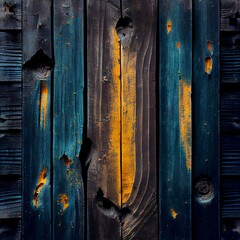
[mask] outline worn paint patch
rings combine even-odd
[[[48,89],[46,83],[43,81],[41,81],[41,85],[40,100],[40,121],[41,125],[43,125],[45,129],[46,125],[47,110],[48,102]]]
[[[122,68],[121,71],[122,75],[121,80],[121,93],[122,109],[121,113],[122,117],[122,176],[122,204],[126,203],[131,195],[135,178],[136,170],[136,141],[135,137],[136,133],[136,53],[130,51],[126,48],[122,47],[121,54],[121,64]]]
[[[58,159],[63,161],[64,161],[64,162],[67,167],[71,165],[72,161],[65,153]]]
[[[211,74],[213,63],[212,62],[212,58],[211,57],[207,57],[205,60],[205,71],[207,74]]]
[[[179,119],[180,129],[181,141],[184,147],[186,156],[186,166],[188,170],[191,170],[192,157],[191,142],[191,126],[192,128],[191,121],[191,85],[185,81],[181,79],[180,78],[179,85]]]
[[[172,214],[173,219],[176,219],[178,214],[177,213],[173,208],[169,211],[171,211],[171,216]]]
[[[63,193],[65,194],[59,194],[59,201],[61,205],[62,203],[63,210],[66,210],[69,206],[69,196],[68,198],[67,194]]]
[[[213,47],[210,41],[208,41],[207,43],[207,47],[208,51],[212,54],[210,55],[213,55]]]
[[[181,44],[179,41],[176,45],[177,50],[179,47],[180,49]]]
[[[114,166],[111,170],[111,178],[115,180],[115,182],[110,183],[115,186],[111,189],[112,200],[116,205],[121,206],[121,168],[120,161],[121,155],[120,150],[121,152],[120,144],[121,134],[121,130],[120,126],[121,122],[121,108],[120,99],[121,95],[120,80],[121,71],[120,66],[120,40],[116,30],[112,28],[110,36],[111,57],[112,63],[112,70],[111,72],[112,76],[112,80],[109,84],[110,90],[110,111],[109,118],[110,122],[109,135],[109,155],[105,157],[111,161],[110,166]]]
[[[167,33],[169,34],[171,32],[172,28],[172,21],[169,19],[167,22],[166,29],[167,27]]]
[[[34,191],[33,199],[33,203],[37,208],[39,204],[38,199],[39,195],[47,181],[47,176],[46,178],[47,172],[47,168],[44,168],[40,173],[40,174],[39,178],[38,183]]]

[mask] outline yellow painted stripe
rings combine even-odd
[[[121,59],[122,67],[121,71],[122,75],[121,79],[122,81],[121,87],[122,95],[122,204],[127,202],[132,192],[135,178],[136,170],[136,141],[135,137],[136,133],[136,54],[132,53],[127,50],[125,54],[125,48],[122,47],[121,54]]]
[[[180,130],[181,140],[185,150],[186,158],[186,166],[188,170],[191,170],[192,157],[192,153],[191,146],[192,145],[191,141],[191,126],[192,128],[191,119],[191,85],[189,84],[185,81],[181,79],[179,83],[179,114]]]

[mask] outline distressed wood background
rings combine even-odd
[[[169,239],[185,240],[240,239],[240,154],[239,150],[240,144],[240,4],[238,0],[159,0],[41,0],[0,0],[0,239],[6,240],[27,239],[77,239],[88,240]]]

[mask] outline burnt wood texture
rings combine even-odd
[[[126,1],[95,1],[89,0],[87,6],[87,18],[88,22],[87,31],[88,43],[87,61],[88,73],[88,119],[87,134],[92,143],[92,147],[89,157],[90,165],[88,171],[87,193],[88,215],[88,239],[145,239],[147,235],[149,239],[158,239],[157,191],[156,144],[156,111],[155,106],[156,58],[157,2],[143,0],[133,3]]]

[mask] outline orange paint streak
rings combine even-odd
[[[111,57],[112,61],[112,80],[110,84],[110,111],[109,118],[110,122],[109,141],[109,156],[107,156],[111,162],[111,172],[108,174],[111,174],[111,179],[116,182],[111,182],[112,186],[111,191],[112,200],[116,205],[121,206],[121,167],[120,163],[121,153],[120,141],[121,137],[121,130],[120,126],[121,122],[121,117],[120,108],[121,110],[120,99],[121,95],[120,88],[120,77],[121,73],[120,64],[120,40],[114,27],[112,30],[110,36]]]
[[[208,41],[207,44],[208,51],[212,54],[213,53],[213,49],[212,45],[210,41]]]
[[[192,157],[191,142],[191,130],[192,126],[191,121],[191,85],[189,85],[186,81],[182,80],[180,80],[179,87],[179,118],[180,130],[181,140],[185,150],[186,158],[186,166],[188,170],[191,170]]]
[[[122,156],[122,204],[127,202],[132,192],[135,178],[136,170],[136,148],[135,144],[136,124],[136,53],[132,52],[127,49],[127,52],[123,46],[121,51],[122,55],[121,57],[122,61],[122,82],[121,86],[122,98]]]
[[[181,44],[179,41],[176,45],[176,48],[180,48]]]
[[[48,102],[48,90],[47,86],[45,82],[41,81],[41,85],[40,102],[40,121],[41,125],[43,123],[45,129],[46,125],[47,108]]]
[[[166,25],[167,31],[168,35],[171,31],[172,29],[172,21],[169,19],[167,22],[167,27]]]
[[[42,189],[46,183],[47,182],[46,173],[47,175],[47,170],[45,167],[41,172],[39,178],[37,186],[34,191],[33,203],[37,208],[39,204],[38,201],[38,197]]]
[[[210,74],[212,70],[212,64],[213,66],[212,59],[209,57],[208,56],[205,60],[205,72],[208,74]]]
[[[177,215],[178,215],[174,209],[173,208],[169,211],[171,211],[171,216],[172,214],[173,219],[176,219]]]
[[[62,204],[63,208],[63,210],[66,210],[68,208],[69,204],[69,199],[67,195],[65,194],[59,194],[60,202]]]

